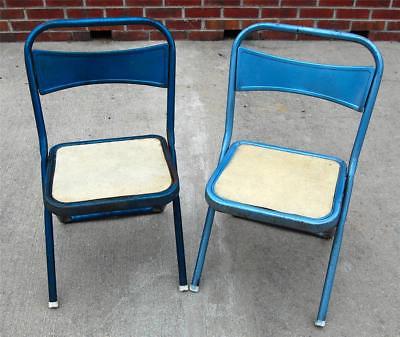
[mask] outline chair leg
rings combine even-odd
[[[45,229],[46,252],[47,262],[48,286],[49,298],[48,307],[53,309],[54,308],[58,308],[57,292],[56,283],[55,258],[54,260],[54,247],[53,228],[53,224],[52,213],[45,209],[44,211]]]
[[[210,236],[213,222],[215,213],[215,210],[210,207],[209,206],[208,210],[202,235],[197,259],[195,269],[193,275],[192,281],[189,289],[193,292],[199,292],[199,285],[204,262]]]
[[[181,213],[180,201],[179,196],[173,201],[174,220],[177,256],[179,273],[179,291],[183,292],[188,290],[188,284],[187,280],[186,267],[184,247],[184,243],[182,226]]]
[[[345,219],[341,219],[339,223],[335,234],[331,252],[327,271],[321,299],[318,313],[317,318],[314,323],[316,327],[324,327],[325,325],[329,302],[333,286],[336,269],[339,258],[340,251],[343,235],[343,231]]]

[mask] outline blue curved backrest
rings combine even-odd
[[[265,90],[289,92],[312,96],[331,101],[359,111],[363,112],[354,143],[349,163],[348,172],[350,176],[354,175],[362,146],[376,99],[383,73],[383,59],[377,47],[369,40],[361,36],[344,32],[282,24],[266,23],[259,23],[250,26],[240,32],[233,44],[231,54],[226,113],[225,131],[219,159],[221,161],[229,148],[231,141],[233,129],[236,91],[254,91]],[[340,40],[357,43],[368,49],[374,60],[376,66],[348,66],[321,64],[302,61],[270,55],[241,46],[243,40],[252,33],[263,30],[269,30],[288,33],[309,35],[329,39]]]
[[[33,50],[33,61],[39,92],[45,94],[80,85],[106,83],[125,83],[142,84],[160,87],[167,87],[168,83],[168,44],[160,44],[154,46],[118,51],[96,52],[64,52],[40,50]]]
[[[156,21],[145,18],[107,18],[102,19],[58,20],[50,21],[35,28],[27,39],[25,51],[32,60],[34,76],[40,94],[46,94],[60,90],[81,85],[105,83],[126,83],[141,84],[162,87],[168,87],[169,62],[169,49],[175,47],[168,31]],[[32,50],[33,42],[43,31],[54,28],[93,26],[103,26],[113,24],[117,25],[132,24],[142,24],[152,26],[160,31],[169,42],[148,47],[113,51],[89,52],[71,52],[42,50],[38,49]]]
[[[363,111],[366,100],[375,71],[375,67],[363,66],[355,67],[319,64],[299,61],[270,55],[239,46],[237,60],[237,68],[236,91],[268,90],[290,92],[308,95],[329,100],[343,105],[356,110]]]

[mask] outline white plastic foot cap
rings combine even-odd
[[[185,292],[189,290],[189,289],[188,285],[179,285],[179,291],[181,292]]]
[[[192,284],[190,286],[190,291],[195,293],[199,292],[199,286],[196,286]]]
[[[314,322],[315,326],[320,327],[325,327],[326,322],[327,321],[317,320]]]
[[[58,301],[54,301],[56,302],[48,302],[48,308],[53,309],[55,309],[59,307]]]

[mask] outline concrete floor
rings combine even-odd
[[[177,288],[177,272],[173,230],[172,207],[168,206],[163,214],[65,225],[55,220],[56,256],[60,309],[47,310],[47,291],[37,138],[23,61],[23,44],[0,44],[0,138],[1,142],[0,175],[0,336],[230,336],[359,336],[400,336],[400,209],[399,205],[400,85],[400,43],[378,43],[385,60],[385,75],[361,158],[345,233],[343,247],[326,327],[322,330],[314,327],[313,322],[319,303],[331,242],[217,213],[204,270],[200,294],[178,293]],[[223,133],[230,41],[216,42],[177,42],[176,138],[181,184],[181,194],[188,274],[192,274],[205,214],[204,186],[216,164]],[[237,101],[235,139],[250,139],[336,155],[347,159],[360,114],[327,102],[299,96],[274,93],[241,93]],[[100,85],[67,90],[43,97],[50,144],[64,141],[164,132],[165,105],[160,103],[165,96],[162,89],[119,85]],[[251,43],[256,47],[278,54],[326,62],[366,64],[371,60],[361,49],[331,42],[275,42]],[[128,48],[132,43],[94,42],[44,45],[54,49]]]

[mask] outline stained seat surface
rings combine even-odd
[[[138,195],[161,192],[169,188],[172,183],[171,173],[164,154],[162,144],[158,138],[139,138],[119,141],[92,143],[61,147],[57,149],[52,185],[51,195],[56,201],[65,203],[86,201],[124,196]]]
[[[213,190],[218,197],[230,201],[285,213],[293,214],[310,218],[322,218],[327,216],[333,211],[335,192],[341,169],[341,165],[337,161],[319,157],[280,150],[273,148],[248,144],[240,144],[235,149],[228,162],[220,171],[214,181]]]

